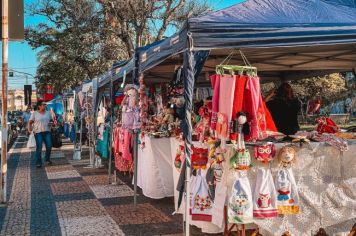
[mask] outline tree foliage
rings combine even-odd
[[[136,45],[144,45],[163,38],[166,33],[174,33],[188,17],[196,16],[209,10],[208,4],[204,1],[184,0],[158,0],[154,1],[148,0],[40,0],[34,4],[27,7],[30,14],[44,17],[47,21],[26,29],[26,38],[32,47],[40,50],[38,57],[40,63],[37,72],[37,86],[42,87],[46,84],[52,84],[57,91],[73,86],[86,79],[91,79],[108,70],[115,61],[126,59],[132,56]]]
[[[292,82],[292,86],[294,91],[299,98],[307,101],[316,97],[320,97],[324,104],[327,104],[343,96],[348,89],[347,89],[345,80],[340,73],[336,73],[328,75],[321,77],[316,77],[304,79]]]

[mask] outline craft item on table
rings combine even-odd
[[[262,97],[260,89],[260,84],[259,77],[249,77],[246,82],[244,102],[243,109],[247,114],[248,122],[250,123],[250,127],[251,131],[249,135],[246,135],[246,140],[251,141],[262,140],[267,137],[267,127],[266,116]]]
[[[179,172],[180,172],[182,165],[182,164],[184,160],[184,145],[179,145],[175,158],[174,165]]]
[[[339,131],[340,129],[332,119],[328,117],[321,117],[316,120],[317,126],[317,128],[316,129],[318,133],[335,133]]]
[[[125,97],[122,103],[122,127],[128,129],[138,129],[140,128],[139,115],[138,91],[136,86],[132,84],[127,84],[129,85],[126,85],[124,90],[125,92]]]
[[[172,108],[168,107],[164,109],[164,115],[162,120],[161,125],[167,125],[174,122],[174,110]]]
[[[276,205],[277,198],[276,191],[270,169],[266,168],[258,168],[255,188],[253,198],[253,216],[256,218],[273,218],[278,216],[278,213]]]
[[[229,223],[238,224],[248,224],[253,222],[253,212],[252,193],[251,188],[248,177],[244,176],[237,179],[233,185],[228,205],[228,219]]]
[[[275,181],[275,185],[277,192],[277,205],[278,213],[284,215],[294,214],[298,214],[299,212],[299,197],[296,182],[291,168],[283,168],[279,170],[278,170]]]
[[[312,139],[313,139],[320,142],[324,142],[334,147],[343,152],[345,152],[349,149],[347,140],[344,139],[336,136],[337,135],[326,133],[325,133],[317,135],[315,134],[312,135]]]
[[[228,122],[227,117],[226,115],[222,113],[218,113],[218,117],[216,127],[216,133],[218,138],[222,139],[226,139],[228,136]]]
[[[279,151],[277,157],[279,164],[280,167],[289,168],[294,163],[296,163],[297,159],[297,154],[296,149],[290,146],[283,146]]]
[[[199,221],[204,221],[211,222],[212,216],[212,206],[213,204],[209,195],[208,189],[208,185],[205,178],[202,175],[201,170],[198,170],[196,176],[192,177],[191,186],[191,210],[192,220]]]
[[[274,144],[271,142],[267,142],[267,143],[263,145],[259,145],[254,147],[254,157],[255,159],[264,163],[268,163],[268,162],[272,161],[276,153],[276,149]]]
[[[199,115],[201,118],[199,122],[197,124],[195,128],[195,131],[198,135],[200,143],[201,142],[202,142],[210,137],[210,132],[211,112],[211,102],[206,102],[199,110]]]
[[[230,159],[230,166],[236,170],[246,170],[250,169],[251,165],[251,159],[250,154],[248,149],[236,149],[235,153]]]
[[[334,135],[340,138],[347,139],[356,139],[356,132],[347,132],[349,133],[343,132],[339,132]]]
[[[212,115],[211,122],[210,126],[213,131],[214,129],[215,131],[218,118],[217,113],[218,115],[219,109],[219,101],[220,83],[220,75],[213,75],[209,78],[211,78],[212,87],[214,91],[214,92],[212,100]]]
[[[205,169],[208,162],[208,149],[206,148],[201,148],[192,146],[191,164],[193,169]]]

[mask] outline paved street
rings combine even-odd
[[[73,145],[66,144],[60,149],[53,149],[52,156],[53,165],[37,169],[35,165],[34,153],[26,147],[27,137],[20,136],[10,151],[8,170],[8,183],[7,194],[9,203],[5,206],[0,207],[0,235],[94,235],[180,235],[182,231],[182,215],[172,215],[174,205],[173,198],[154,200],[139,195],[137,212],[133,208],[133,192],[130,175],[118,175],[118,185],[108,185],[107,168],[97,169],[86,168],[88,164],[88,153],[84,152],[81,161],[72,161]],[[200,234],[198,229],[192,229],[194,235]]]

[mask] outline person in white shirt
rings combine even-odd
[[[34,132],[36,143],[36,163],[38,168],[42,168],[42,159],[41,155],[42,151],[42,143],[44,142],[46,147],[46,151],[45,160],[50,166],[52,163],[50,159],[52,144],[52,138],[49,124],[52,118],[53,118],[50,112],[46,110],[46,104],[40,101],[36,103],[37,110],[32,113],[28,123],[28,129],[29,133]],[[33,124],[33,129],[31,128]]]

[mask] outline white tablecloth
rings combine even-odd
[[[174,140],[174,138],[150,138],[146,136],[141,141],[145,141],[145,148],[141,149],[139,147],[138,156],[138,173],[137,182],[138,186],[142,189],[144,195],[150,198],[157,199],[174,196],[174,190],[172,160],[171,156],[173,152],[171,148],[171,140]]]
[[[293,170],[298,186],[301,205],[301,213],[294,216],[279,217],[274,219],[264,220],[256,220],[263,235],[282,235],[286,230],[290,231],[292,235],[304,236],[305,235],[311,235],[311,229],[314,233],[321,227],[325,228],[330,235],[335,235],[340,232],[348,232],[356,221],[356,144],[350,145],[349,151],[342,154],[336,149],[323,143],[311,143],[311,149],[303,148],[298,151],[298,161]],[[223,232],[223,229],[218,227],[211,223],[207,222],[191,221],[191,224],[201,228],[202,232],[209,233]],[[227,188],[229,193],[233,183],[236,178],[233,171],[227,171]],[[254,188],[254,182],[256,178],[256,171],[252,170],[249,173],[249,177],[252,188]],[[176,186],[179,176],[179,172],[173,167],[174,186]],[[177,212],[184,213],[184,202]],[[177,207],[178,192],[175,190],[175,203]],[[261,164],[252,159],[254,167]],[[277,150],[284,144],[277,144]],[[275,173],[275,165],[271,172]],[[230,169],[226,165],[225,170]]]
[[[338,232],[344,232],[349,231],[356,220],[356,144],[350,145],[350,150],[342,154],[336,149],[322,143],[311,143],[312,149],[303,148],[298,151],[298,161],[293,170],[298,185],[301,207],[301,211],[300,215],[280,217],[268,220],[260,220],[256,221],[264,235],[281,235],[285,230],[289,230],[293,235],[310,235],[312,229],[314,232],[320,227],[324,227],[331,236]],[[174,166],[174,161],[176,152],[179,146],[179,142],[174,138],[164,138],[156,139],[146,137],[144,140],[146,144],[146,148],[139,150],[138,169],[138,184],[142,189],[145,196],[156,199],[165,197],[174,196],[175,202],[177,207],[178,193],[175,189],[179,178],[179,172]],[[191,224],[201,228],[202,232],[211,233],[222,232],[222,229],[208,222],[191,221]],[[232,171],[228,171],[226,184],[229,192],[235,177]],[[253,189],[256,172],[252,170],[249,173],[250,181]],[[177,212],[184,213],[184,201]],[[260,164],[253,160],[253,165],[257,166]],[[282,144],[277,144],[277,149],[281,148]],[[230,169],[226,166],[225,170]],[[275,173],[274,168],[271,172]]]

